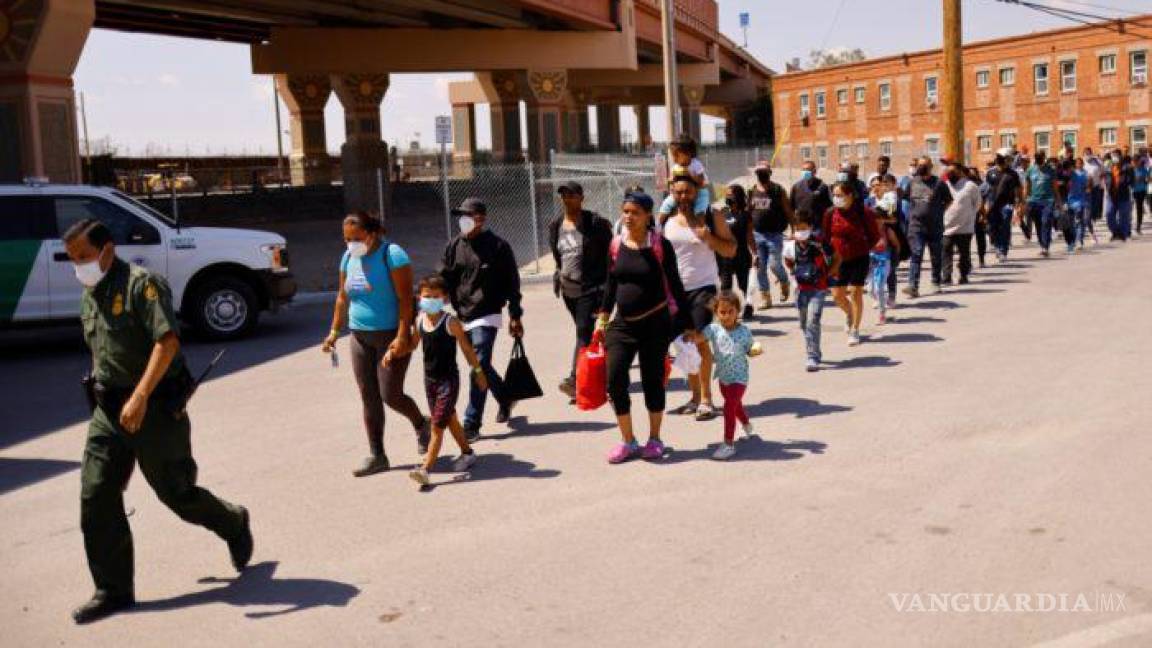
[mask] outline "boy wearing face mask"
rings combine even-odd
[[[442,260],[440,274],[444,278],[446,294],[470,339],[485,373],[489,389],[499,406],[496,423],[507,423],[513,404],[504,398],[504,382],[491,364],[493,349],[498,332],[503,324],[502,313],[506,305],[510,316],[509,333],[514,339],[523,336],[521,296],[519,270],[512,248],[507,242],[486,228],[487,206],[477,198],[469,198],[451,212],[459,218],[460,235],[447,244]],[[464,415],[463,428],[470,441],[479,438],[487,394],[474,379],[469,396],[469,403]]]
[[[481,389],[487,389],[487,381],[479,360],[460,321],[444,311],[447,296],[443,278],[437,274],[423,278],[419,285],[419,314],[412,335],[412,351],[422,344],[425,374],[424,381],[431,419],[431,436],[421,465],[410,473],[410,477],[422,487],[429,486],[429,474],[439,456],[445,429],[449,431],[462,452],[452,465],[455,472],[466,472],[476,463],[476,456],[469,444],[455,410],[459,394],[459,373],[456,361],[457,346],[461,350],[471,368],[476,385]]]

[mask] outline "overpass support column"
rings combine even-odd
[[[510,71],[490,72],[490,81],[498,99],[490,104],[491,132],[493,159],[497,162],[513,163],[523,160],[522,142],[520,131],[520,100],[525,93],[523,89],[523,74]]]
[[[611,104],[598,104],[597,110],[598,150],[602,152],[616,152],[620,150],[621,146],[620,123],[619,111],[620,105],[613,103]]]
[[[0,5],[0,182],[14,182],[30,176],[48,177],[53,182],[74,183],[82,180],[75,101],[72,77],[95,17],[94,0],[30,0]]]
[[[528,149],[529,158],[536,162],[545,162],[549,160],[549,151],[559,151],[564,149],[564,123],[568,117],[564,103],[567,87],[567,74],[564,70],[553,71],[528,71],[527,82],[529,92],[526,96],[527,111]]]
[[[645,152],[649,150],[652,144],[650,111],[648,105],[642,105],[633,106],[637,122],[637,142],[639,150]]]
[[[473,160],[476,152],[475,105],[468,102],[468,104],[456,104],[452,105],[453,131],[453,166],[457,177],[470,177]]]
[[[289,160],[292,186],[325,185],[331,183],[331,167],[327,147],[324,109],[332,92],[331,79],[326,75],[302,74],[279,74],[274,77],[278,89],[290,112],[290,126],[292,149]]]
[[[388,147],[381,139],[380,118],[380,105],[389,86],[390,78],[388,74],[350,74],[332,76],[332,84],[336,94],[344,107],[346,127],[346,140],[341,149],[341,160],[344,189],[345,211],[363,210],[373,213],[380,212],[381,197],[377,183],[382,182],[385,193],[383,204],[388,207],[389,180]],[[378,169],[381,173],[382,180],[378,180]]]
[[[699,143],[701,139],[701,106],[704,96],[704,86],[682,86],[682,120],[684,131],[690,135]]]

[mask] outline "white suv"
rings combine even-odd
[[[175,308],[183,320],[211,339],[234,339],[253,331],[261,311],[275,308],[291,300],[297,287],[288,267],[284,238],[274,233],[242,229],[183,227],[162,213],[112,188],[77,185],[0,185],[0,328],[25,323],[78,318],[81,289],[59,236],[72,224],[84,218],[98,218],[111,228],[119,257],[166,277],[172,289]]]

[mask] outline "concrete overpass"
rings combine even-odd
[[[387,166],[387,148],[380,136],[380,105],[387,93],[390,73],[472,71],[476,80],[451,86],[457,156],[467,159],[475,152],[475,103],[490,104],[494,155],[511,161],[521,157],[520,102],[527,106],[527,150],[532,158],[543,159],[549,150],[589,149],[589,106],[597,105],[599,150],[610,151],[620,148],[619,107],[631,106],[637,111],[641,142],[648,136],[648,107],[662,104],[659,0],[125,0],[0,0],[0,181],[39,174],[64,183],[80,179],[72,75],[91,27],[250,44],[253,73],[274,75],[291,113],[293,183],[302,185],[329,182],[323,108],[333,93],[345,108],[346,136],[341,159],[346,178],[367,177],[366,170]],[[772,72],[718,32],[718,7],[714,0],[676,0],[677,55],[683,87],[681,103],[689,130],[698,135],[701,112],[729,119],[768,95]],[[350,205],[375,205],[374,184],[348,187]]]

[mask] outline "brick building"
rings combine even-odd
[[[1148,60],[1152,54],[1152,13],[1127,20],[1027,34],[965,45],[963,49],[965,159],[980,162],[999,147],[1015,145],[1022,149],[1057,151],[1066,140],[1076,148],[1147,147],[1152,133]],[[773,78],[776,141],[783,166],[811,158],[823,169],[845,160],[867,160],[882,154],[894,155],[896,168],[903,168],[904,157],[922,153],[940,156],[944,114],[939,100],[943,87],[943,62],[941,49],[885,57],[817,70],[779,75]]]

